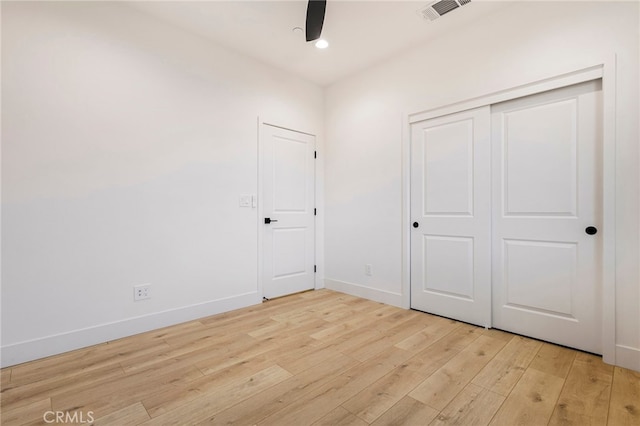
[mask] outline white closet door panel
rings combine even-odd
[[[601,353],[600,288],[601,232],[590,236],[584,231],[588,226],[601,227],[600,159],[595,154],[601,150],[601,93],[599,80],[576,85],[492,106],[493,174],[494,199],[493,220],[493,322],[495,327],[596,353]]]
[[[415,123],[411,127],[412,168],[411,185],[411,212],[413,225],[411,239],[411,304],[412,308],[484,326],[490,326],[491,281],[490,194],[490,121],[489,106]]]

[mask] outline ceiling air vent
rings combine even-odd
[[[432,21],[446,14],[453,10],[470,3],[471,0],[438,0],[440,1],[435,1],[418,10],[418,14],[419,14],[425,19]]]

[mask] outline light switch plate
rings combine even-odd
[[[252,199],[250,195],[241,195],[239,201],[239,206],[242,207],[251,207],[252,203]]]

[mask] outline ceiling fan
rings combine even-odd
[[[316,40],[320,38],[322,30],[326,8],[326,0],[309,0],[307,9],[306,20],[306,40],[307,42]]]

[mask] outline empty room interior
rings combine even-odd
[[[1,19],[1,424],[215,425],[640,425],[640,4],[636,1],[530,1],[440,0],[432,1],[1,1]]]

